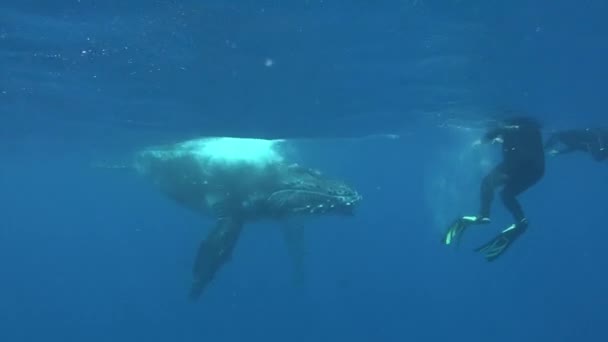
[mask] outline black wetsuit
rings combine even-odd
[[[556,154],[563,154],[577,151],[590,153],[594,160],[601,161],[608,159],[608,130],[604,129],[574,129],[572,130],[566,130],[555,133],[545,142],[545,149],[554,150]],[[559,149],[554,147],[559,144],[563,146]]]
[[[535,184],[543,177],[545,169],[545,157],[540,126],[537,122],[529,118],[515,118],[508,120],[501,126],[486,133],[484,140],[489,142],[499,137],[503,140],[503,161],[497,166],[483,179],[481,187],[481,205],[480,214],[482,218],[489,218],[491,205],[496,187],[503,186],[501,196],[504,204],[518,223],[524,223],[525,215],[516,197]]]

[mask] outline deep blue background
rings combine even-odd
[[[489,265],[471,250],[511,222],[498,202],[492,226],[468,233],[459,251],[438,243],[444,225],[452,216],[476,211],[479,179],[497,155],[491,149],[471,150],[470,143],[478,137],[480,124],[503,109],[523,109],[543,120],[546,133],[559,128],[606,124],[605,101],[608,47],[607,3],[603,1],[510,1],[358,1],[351,3],[305,1],[287,5],[272,1],[197,2],[187,1],[5,1],[0,7],[0,214],[0,341],[202,341],[282,340],[299,341],[386,341],[454,339],[460,341],[605,341],[607,289],[605,245],[607,167],[582,154],[550,159],[544,180],[521,197],[532,223],[529,232],[499,261]],[[91,162],[124,163],[135,149],[199,135],[230,135],[316,139],[294,140],[296,149],[309,164],[355,184],[365,199],[355,218],[329,218],[309,223],[308,285],[303,289],[292,288],[290,263],[278,232],[273,225],[257,224],[246,231],[233,259],[197,304],[186,301],[192,255],[211,222],[174,205],[129,171],[91,168]],[[397,140],[370,135],[399,133]]]

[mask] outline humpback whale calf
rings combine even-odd
[[[211,137],[190,140],[174,144],[148,148],[137,153],[135,167],[138,172],[148,178],[164,194],[186,208],[215,219],[215,226],[201,243],[196,254],[192,271],[193,275],[189,298],[195,300],[200,297],[204,290],[214,278],[222,266],[228,262],[246,223],[261,220],[272,220],[280,222],[296,216],[312,216],[335,215],[352,216],[356,207],[362,199],[358,192],[341,180],[327,178],[318,171],[296,164],[287,162],[283,148],[286,141],[243,138]],[[284,225],[282,230],[296,264],[300,263],[302,258],[301,233],[297,227]]]

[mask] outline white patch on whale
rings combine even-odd
[[[271,140],[251,138],[215,137],[213,138],[205,138],[190,140],[174,145],[172,149],[150,149],[146,151],[156,158],[163,160],[173,159],[185,157],[193,157],[208,167],[233,168],[238,168],[243,167],[261,169],[273,164],[283,162],[284,158],[279,151],[278,145],[285,140]]]

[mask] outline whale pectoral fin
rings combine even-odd
[[[198,299],[206,287],[213,279],[215,275],[222,266],[229,261],[232,253],[237,243],[243,227],[243,223],[239,218],[227,217],[218,220],[215,227],[210,233],[206,239],[201,242],[195,258],[193,269],[193,280],[190,291],[189,297],[192,301]]]
[[[300,224],[284,224],[281,229],[282,233],[288,252],[293,264],[293,284],[299,287],[304,285],[305,281],[305,271],[304,262],[307,250],[306,249],[304,230],[304,226]]]

